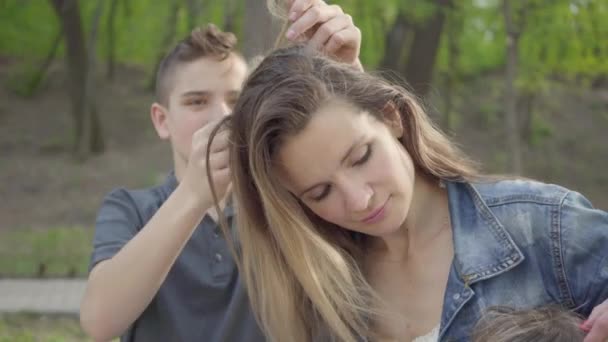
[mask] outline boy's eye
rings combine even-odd
[[[231,108],[235,108],[234,107],[238,99],[238,97],[234,96],[236,97],[229,97],[226,101],[227,105]]]
[[[186,105],[191,106],[202,106],[207,104],[208,103],[208,99],[204,98],[193,98],[186,101]]]

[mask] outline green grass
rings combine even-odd
[[[57,228],[35,229],[20,229],[0,232],[0,277],[86,277],[91,248],[93,230],[79,227],[59,227]]]
[[[0,315],[0,342],[63,342],[92,341],[84,333],[81,329],[77,318],[72,316],[50,316],[19,313],[21,314],[6,314]]]

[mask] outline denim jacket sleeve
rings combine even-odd
[[[564,198],[560,207],[559,220],[559,236],[554,238],[560,238],[564,270],[568,286],[578,312],[586,317],[590,314],[593,308],[608,299],[608,213],[594,208],[586,198],[577,192],[570,191]]]

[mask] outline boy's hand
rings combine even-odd
[[[582,329],[589,332],[583,342],[604,342],[608,341],[608,299],[601,304],[597,306],[593,309],[591,314],[587,320],[582,324]]]
[[[295,41],[304,41],[308,42],[309,46],[330,56],[338,61],[356,66],[357,68],[362,69],[359,58],[361,43],[361,31],[354,24],[351,16],[344,13],[340,6],[336,5],[329,5],[321,0],[292,0],[288,15],[289,19],[292,23],[286,34],[288,40]]]
[[[192,148],[186,171],[182,182],[190,189],[194,191],[198,198],[202,201],[201,206],[210,207],[214,204],[210,185],[208,181],[206,164],[207,148],[210,134],[221,120],[219,119],[210,122],[193,134],[192,142]],[[225,195],[230,182],[229,161],[229,132],[222,128],[215,136],[211,147],[209,160],[211,173],[218,199],[221,200]]]

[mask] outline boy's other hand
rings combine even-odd
[[[210,208],[213,204],[213,199],[210,185],[208,181],[206,164],[207,150],[210,134],[223,118],[221,118],[210,122],[193,134],[192,148],[186,171],[182,182],[197,195],[202,202],[201,205]],[[229,132],[222,128],[214,138],[211,146],[209,159],[210,169],[214,187],[219,200],[224,198],[230,182],[229,159]]]

